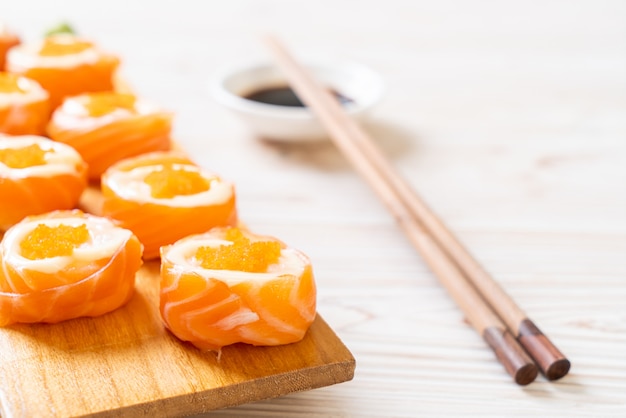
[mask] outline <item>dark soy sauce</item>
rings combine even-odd
[[[292,89],[287,86],[274,86],[260,89],[243,96],[246,99],[257,102],[272,105],[294,107],[306,107]],[[343,105],[349,104],[355,102],[350,98],[336,91],[331,89],[330,91],[339,101]]]

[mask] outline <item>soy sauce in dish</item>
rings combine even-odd
[[[287,86],[275,86],[271,87],[267,87],[256,90],[249,94],[242,96],[246,99],[257,102],[272,105],[292,107],[306,107],[291,88]],[[343,105],[350,104],[354,102],[352,99],[330,88],[330,91],[339,101]]]

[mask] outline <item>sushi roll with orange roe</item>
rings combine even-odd
[[[71,34],[60,34],[50,36],[37,43],[25,43],[10,49],[6,58],[6,67],[7,71],[25,76],[36,81],[50,93],[51,105],[53,109],[60,105],[65,97],[76,95],[88,92],[110,91],[114,89],[115,79],[115,73],[119,65],[119,59],[115,56],[100,50],[93,42]]]
[[[0,72],[0,133],[15,135],[24,135],[28,134],[41,135],[45,133],[50,114],[49,95],[38,83],[25,77],[10,73]]]
[[[260,346],[280,345],[301,341],[316,316],[316,288],[310,259],[301,252],[272,237],[258,235],[236,228],[214,228],[209,232],[184,238],[172,245],[163,247],[161,257],[160,312],[165,325],[178,338],[205,350],[219,350],[225,346],[239,342]]]
[[[0,231],[5,230],[26,216],[40,214],[54,210],[75,208],[87,184],[87,166],[78,153],[71,147],[42,137],[28,135],[26,136],[0,136]]]
[[[188,235],[206,231],[216,226],[234,226],[237,222],[237,216],[234,185],[212,173],[195,165],[185,157],[174,152],[161,152],[148,154],[124,160],[109,168],[102,177],[101,186],[103,197],[102,215],[118,220],[120,225],[133,231],[144,245],[144,259],[159,258],[159,247],[170,244]]]
[[[4,71],[5,69],[6,56],[8,51],[13,47],[20,44],[20,39],[18,35],[14,33],[8,28],[6,24],[0,22],[0,71]]]
[[[112,92],[85,94],[69,98],[54,112],[48,127],[48,134],[52,139],[71,145],[81,154],[89,166],[89,177],[93,180],[98,179],[109,166],[125,158],[132,157],[149,152],[169,150],[171,146],[170,138],[172,114],[163,110],[132,95]]]
[[[117,309],[129,301],[134,291],[135,275],[141,265],[141,244],[131,231],[118,227],[109,219],[94,216],[75,211],[58,211],[26,218],[7,231],[0,245],[0,327],[15,323],[29,323],[42,322],[53,323],[85,316],[98,316]]]

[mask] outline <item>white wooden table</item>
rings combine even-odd
[[[200,163],[237,183],[241,218],[255,231],[275,235],[308,253],[313,259],[319,290],[319,311],[353,353],[358,365],[352,382],[214,412],[208,416],[309,417],[518,416],[626,416],[626,3],[619,1],[529,1],[525,2],[388,0],[383,2],[323,0],[305,2],[233,0],[227,2],[131,1],[112,0],[104,2],[21,0],[3,4],[1,18],[26,38],[35,38],[47,27],[63,19],[123,58],[123,74],[141,95],[176,111],[176,138]],[[389,90],[368,127],[400,170],[486,267],[573,362],[570,375],[553,384],[541,377],[528,387],[516,387],[425,265],[377,198],[330,144],[299,146],[259,141],[234,117],[212,101],[205,86],[218,67],[245,58],[267,56],[257,36],[268,30],[278,35],[298,54],[345,56],[373,67],[384,76]]]

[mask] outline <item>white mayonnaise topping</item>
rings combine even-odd
[[[11,92],[13,93],[0,92],[0,108],[5,108],[10,106],[21,105],[34,102],[46,100],[49,96],[48,92],[41,87],[36,81],[23,77],[18,77],[18,87],[24,91],[22,92]]]
[[[155,198],[151,196],[151,187],[143,180],[150,174],[163,168],[162,164],[157,165],[138,167],[129,171],[114,171],[107,174],[106,184],[115,194],[124,199],[142,203],[151,203],[173,207],[187,207],[206,206],[226,203],[231,197],[233,193],[232,186],[230,183],[219,180],[212,174],[198,167],[192,165],[176,164],[172,166],[175,170],[181,170],[197,172],[204,178],[210,180],[210,186],[209,190],[194,194],[188,195],[179,195],[172,198]]]
[[[150,102],[140,99],[135,99],[135,112],[122,108],[118,108],[109,113],[96,117],[90,116],[85,106],[89,99],[89,95],[80,95],[66,99],[60,107],[53,113],[52,120],[54,124],[60,127],[70,127],[74,130],[89,129],[110,124],[115,121],[129,118],[136,115],[140,116],[164,112],[160,107]]]
[[[206,269],[201,266],[195,255],[200,247],[216,247],[222,245],[232,245],[231,241],[199,237],[197,238],[183,240],[171,246],[165,257],[183,272],[193,272],[207,279],[212,278],[225,282],[227,285],[232,286],[242,282],[251,281],[265,281],[272,280],[284,275],[290,275],[298,277],[302,274],[306,266],[306,262],[297,250],[289,248],[283,248],[277,263],[268,266],[268,271],[263,273]]]
[[[42,150],[47,151],[44,156],[46,164],[22,168],[11,168],[0,162],[0,178],[11,178],[16,179],[30,177],[50,177],[62,174],[72,174],[76,172],[76,167],[82,160],[80,154],[73,148],[65,144],[34,135],[12,136],[0,135],[0,149],[21,148],[35,144],[39,145]]]
[[[104,218],[90,216],[86,218],[77,218],[73,217],[31,221],[18,224],[10,229],[5,235],[0,248],[4,262],[10,264],[17,270],[28,269],[50,274],[59,272],[75,261],[86,263],[105,258],[110,258],[131,236],[131,231],[117,227],[109,220]],[[31,233],[40,223],[50,227],[56,227],[62,224],[74,227],[86,225],[90,236],[88,241],[74,249],[72,256],[61,256],[35,260],[27,259],[21,255],[20,244],[30,232]]]
[[[6,61],[7,71],[20,73],[28,69],[36,67],[41,68],[71,68],[83,65],[89,65],[97,63],[103,53],[93,46],[78,53],[55,56],[41,56],[39,53],[43,45],[44,40],[37,43],[22,44],[10,49],[7,54]],[[55,35],[55,38],[62,42],[65,38],[69,41],[75,38],[71,35]]]

